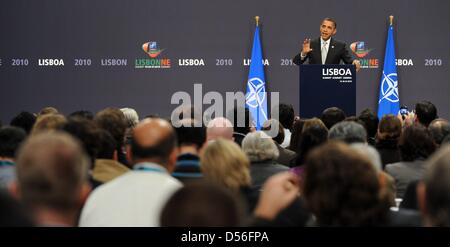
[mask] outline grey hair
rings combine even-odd
[[[354,143],[350,145],[351,148],[355,150],[362,155],[370,160],[371,163],[377,172],[380,172],[382,169],[382,163],[379,152],[373,147],[367,144],[363,143]]]
[[[128,127],[130,128],[135,127],[138,123],[139,122],[139,118],[138,114],[134,109],[130,108],[121,108],[120,110],[122,111],[125,117],[127,124]]]
[[[278,158],[279,152],[277,147],[272,139],[268,135],[260,131],[248,133],[242,142],[242,148],[250,160],[251,162],[255,162],[269,160],[274,160]]]
[[[351,121],[344,121],[334,125],[330,130],[328,135],[329,139],[335,140],[339,140],[349,144],[357,142],[364,143],[367,141],[367,133],[363,126],[361,124]]]

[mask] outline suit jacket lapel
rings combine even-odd
[[[333,38],[330,38],[330,42],[327,55],[325,64],[329,64],[333,63],[332,58],[334,57],[335,47],[335,42]]]

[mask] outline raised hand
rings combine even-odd
[[[302,52],[301,50],[302,55],[306,56],[308,53],[312,51],[311,47],[310,46],[311,39],[308,39],[308,38],[304,40],[302,47]]]

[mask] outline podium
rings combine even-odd
[[[300,65],[299,88],[299,101],[300,117],[305,118],[320,117],[324,109],[334,106],[340,108],[345,112],[347,116],[355,115],[356,111],[356,73],[354,65]]]

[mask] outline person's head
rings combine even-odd
[[[261,131],[254,132],[248,133],[245,137],[242,142],[242,149],[247,156],[251,162],[257,162],[271,160],[275,160],[279,157],[279,152],[274,142],[268,135]]]
[[[216,141],[208,143],[208,144],[203,151],[200,157],[202,172],[207,180],[214,182],[235,192],[238,192],[241,187],[250,186],[251,182],[249,166],[250,168],[250,161],[246,155],[237,144],[232,141],[223,139],[217,139]]]
[[[98,137],[99,129],[97,125],[91,120],[83,118],[76,117],[74,118],[69,118],[68,122],[63,126],[62,130],[68,133],[80,141],[85,151],[88,155],[91,161],[91,164],[93,164],[96,157],[97,157],[99,146],[99,142]]]
[[[337,29],[337,25],[336,21],[331,18],[325,18],[322,22],[320,26],[320,30],[321,38],[326,41],[336,34]]]
[[[295,114],[293,106],[290,104],[286,104],[282,103],[278,105],[279,109],[279,122],[287,129],[292,130],[294,122]]]
[[[328,130],[321,120],[317,118],[313,118],[305,121],[299,144],[296,150],[293,150],[297,153],[297,157],[295,163],[299,166],[303,164],[307,156],[311,150],[320,145],[324,143],[328,140]]]
[[[428,168],[426,171],[423,182],[418,185],[417,192],[419,207],[424,219],[425,224],[429,226],[444,227],[450,227],[450,145],[444,145],[441,149],[431,156],[427,164]]]
[[[299,147],[299,145],[303,128],[305,121],[304,119],[298,119],[294,124],[291,136],[291,139],[288,148],[293,151],[296,151]]]
[[[15,159],[16,155],[16,152],[20,145],[25,139],[26,138],[26,134],[24,130],[20,128],[11,126],[7,126],[0,128],[0,158],[4,158]]]
[[[450,124],[447,120],[439,118],[432,121],[428,127],[429,130],[434,140],[435,144],[439,146],[442,142],[446,136],[450,134]]]
[[[250,112],[247,108],[235,106],[231,111],[227,112],[227,117],[231,122],[233,126],[234,130],[234,132],[240,133],[245,135],[251,131],[251,127],[253,126],[253,119]]]
[[[177,137],[178,143],[178,147],[181,148],[188,146],[189,147],[193,147],[197,151],[201,149],[206,141],[206,128],[201,124],[196,124],[196,120],[187,118],[180,121],[181,125],[180,127],[174,127]],[[198,125],[201,127],[194,127]]]
[[[108,131],[101,129],[100,129],[97,134],[98,140],[98,150],[97,154],[96,159],[111,159],[118,160],[116,146],[116,142],[112,136]]]
[[[94,115],[91,111],[83,110],[80,110],[73,112],[70,114],[69,114],[68,118],[82,118],[90,120],[92,120],[94,119]]]
[[[139,120],[139,116],[135,109],[131,108],[122,108],[119,110],[121,110],[125,118],[126,123],[128,128],[133,128],[138,124]]]
[[[43,110],[42,108],[38,114],[38,116],[40,116],[50,114],[57,114],[59,113],[57,109],[53,107],[44,107]]]
[[[339,108],[335,107],[331,107],[326,109],[322,112],[321,119],[322,121],[328,129],[331,129],[332,126],[339,122],[343,121],[346,117],[346,115],[344,111]]]
[[[266,121],[263,124],[262,130],[266,133],[270,132],[272,129],[277,128],[278,128],[278,131],[276,136],[272,138],[274,142],[279,144],[280,146],[283,142],[285,137],[284,131],[284,127],[283,126],[278,120],[274,119],[270,119]]]
[[[378,117],[369,109],[366,109],[362,111],[358,117],[358,120],[362,121],[366,130],[368,137],[373,138],[374,138],[377,133],[377,132],[379,121]]]
[[[63,115],[59,114],[43,114],[45,115],[40,115],[34,125],[31,132],[31,136],[37,134],[41,132],[48,131],[59,130],[66,124],[67,120]]]
[[[36,120],[36,116],[33,114],[29,112],[24,111],[20,113],[11,120],[10,125],[24,129],[27,134],[29,134]]]
[[[402,131],[402,124],[400,119],[394,115],[390,114],[384,116],[383,117],[379,123],[378,128],[377,136],[377,140],[397,140],[400,138]]]
[[[422,102],[418,102],[415,106],[415,111],[418,122],[427,127],[433,120],[437,118],[437,110],[435,106],[431,102],[427,101],[420,101]]]
[[[207,130],[207,141],[216,140],[214,139],[222,138],[230,140],[233,140],[233,126],[231,122],[227,119],[223,117],[217,117],[219,118],[215,118],[208,123]]]
[[[132,164],[136,164],[140,162],[154,162],[163,166],[171,173],[173,170],[176,162],[177,154],[176,150],[177,144],[177,139],[175,131],[168,121],[157,118],[151,118],[141,121],[134,129],[132,143],[126,148],[128,149],[127,154],[128,159]]]
[[[115,140],[117,145],[116,149],[119,151],[124,143],[125,132],[127,127],[127,124],[124,115],[120,109],[114,108],[107,108],[95,114],[94,121],[100,128],[109,131]]]
[[[342,141],[348,144],[354,143],[357,142],[362,143],[366,143],[367,139],[367,136],[366,131],[362,125],[356,122],[350,121],[345,121],[335,124],[329,131],[329,136],[328,136],[330,140],[337,140]]]
[[[160,219],[162,227],[233,227],[240,226],[242,215],[242,206],[234,194],[222,187],[211,183],[190,183],[185,186],[174,193],[163,208]]]
[[[305,175],[303,181],[303,193],[307,206],[316,217],[319,225],[332,226],[374,226],[383,224],[389,208],[389,205],[380,197],[380,187],[377,173],[368,159],[351,149],[346,144],[337,142],[329,142],[312,151],[308,157],[306,163]]]
[[[426,159],[436,150],[436,146],[432,138],[430,132],[426,128],[421,125],[415,124],[416,125],[409,126],[404,129],[399,141],[399,146],[401,157],[403,161],[412,161],[420,159]]]
[[[17,183],[13,190],[24,204],[36,213],[44,210],[59,214],[67,215],[72,215],[74,222],[78,212],[82,206],[90,190],[87,180],[89,161],[83,150],[77,141],[67,134],[60,132],[49,132],[35,135],[29,138],[19,150],[17,161]]]

